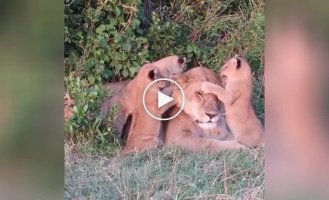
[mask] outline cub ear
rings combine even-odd
[[[184,57],[179,57],[178,59],[178,63],[181,64],[185,63],[186,62],[186,58]]]
[[[236,69],[240,69],[241,67],[241,60],[237,57],[235,57],[231,59],[231,64],[234,66],[236,66]]]
[[[149,70],[148,76],[151,80],[155,80],[161,78],[162,78],[160,72],[161,71],[157,68],[152,69],[150,72]]]
[[[241,60],[238,58],[236,58],[237,62],[236,68],[239,69],[241,68]]]
[[[240,54],[236,54],[234,57],[236,60],[236,65],[235,63],[236,69],[240,69],[241,67],[241,55]]]

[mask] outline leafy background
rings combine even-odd
[[[221,65],[229,58],[238,53],[246,57],[252,66],[254,81],[254,95],[253,102],[259,118],[264,122],[264,28],[265,24],[264,11],[265,2],[261,0],[178,0],[172,1],[162,0],[65,0],[65,25],[64,29],[65,47],[65,78],[65,89],[75,101],[74,112],[74,117],[65,124],[65,142],[68,177],[75,177],[77,172],[71,168],[88,168],[91,173],[93,167],[88,165],[85,157],[104,156],[113,156],[120,150],[123,143],[115,135],[111,125],[115,115],[111,115],[109,119],[103,119],[99,112],[100,105],[109,92],[105,90],[103,85],[108,82],[132,79],[145,61],[153,61],[172,54],[182,55],[187,58],[189,68],[201,65],[218,71]],[[73,183],[71,190],[80,195],[81,186],[77,187]],[[77,154],[84,161],[71,162],[72,154],[75,159]],[[190,159],[188,154],[183,154],[182,159]],[[90,196],[92,192],[88,192],[82,196]],[[259,166],[263,159],[258,159]],[[252,176],[247,180],[254,181]],[[72,185],[72,181],[65,184]],[[220,165],[220,170],[224,167]],[[133,199],[137,197],[133,195]]]

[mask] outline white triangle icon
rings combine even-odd
[[[173,100],[173,98],[164,94],[160,92],[158,92],[158,109],[165,105]]]

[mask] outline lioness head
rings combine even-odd
[[[248,62],[238,55],[235,55],[234,57],[230,59],[221,67],[220,74],[221,78],[225,84],[228,79],[230,80],[243,79],[247,79],[251,78],[251,72],[250,65],[247,63]]]
[[[205,129],[212,128],[216,127],[217,122],[220,118],[220,102],[214,94],[206,94],[201,91],[201,84],[206,81],[211,82],[215,84],[219,84],[219,80],[215,72],[209,69],[201,67],[197,67],[190,70],[186,72],[181,75],[174,78],[175,81],[182,87],[185,94],[185,105],[183,111],[191,117],[200,127]],[[179,91],[173,90],[173,95],[178,102],[178,106],[182,106],[181,98],[176,97],[180,95]]]

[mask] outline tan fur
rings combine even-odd
[[[70,120],[73,116],[74,115],[73,111],[73,107],[75,103],[75,101],[70,97],[68,93],[65,93],[64,98],[64,122],[66,122]]]
[[[114,91],[115,95],[108,99],[102,106],[102,112],[106,114],[112,106],[116,104],[119,106],[119,111],[117,120],[114,123],[115,130],[127,136],[127,141],[123,153],[127,153],[155,148],[160,144],[159,136],[161,129],[161,122],[149,116],[144,109],[142,101],[143,92],[149,83],[158,78],[170,78],[174,75],[180,74],[186,68],[186,59],[175,56],[169,56],[153,63],[149,63],[144,65],[133,80],[122,83],[114,83],[107,85]],[[146,104],[150,112],[159,117],[169,108],[165,106],[160,111],[157,107],[157,92],[161,91],[164,93],[168,92],[169,82],[163,81],[159,81],[148,89],[148,91],[145,97]],[[156,70],[157,77],[150,79],[149,75],[152,70]],[[126,128],[125,124],[129,124],[128,128]]]
[[[225,111],[226,121],[231,131],[234,135],[237,141],[250,146],[256,146],[262,144],[264,140],[264,131],[259,120],[256,115],[251,102],[252,98],[252,79],[251,70],[249,64],[243,59],[237,56],[230,59],[222,68],[220,75],[225,81],[224,88],[219,85],[213,84],[215,83],[206,82],[202,84],[202,90],[206,93],[214,94],[223,102],[225,107]],[[240,59],[241,64],[240,68],[236,68]]]
[[[152,64],[145,64],[141,69],[137,76],[127,85],[126,90],[131,92],[124,95],[125,99],[122,103],[125,108],[129,109],[132,114],[132,124],[129,132],[128,137],[125,148],[123,153],[127,153],[155,148],[161,143],[158,138],[160,131],[161,125],[161,121],[154,119],[148,115],[144,109],[142,99],[142,95],[146,87],[152,80],[147,78],[148,74],[151,70],[158,69]],[[159,116],[166,110],[161,109],[157,109],[157,92],[162,90],[168,87],[168,82],[159,81],[154,84],[149,88],[145,97],[145,103],[150,111],[150,112]]]
[[[191,151],[206,151],[217,152],[226,149],[236,149],[243,148],[245,147],[234,140],[222,141],[227,138],[229,133],[226,128],[223,119],[221,105],[215,95],[202,93],[201,86],[203,82],[208,81],[214,84],[219,84],[219,80],[216,74],[208,68],[198,67],[190,70],[175,78],[176,82],[183,88],[186,100],[183,112],[176,117],[165,124],[165,128],[164,141],[166,145],[171,145],[178,146]],[[171,113],[176,113],[182,104],[179,90],[173,90],[173,97],[178,101],[177,106]]]
[[[107,89],[111,91],[111,96],[113,96],[118,93],[124,88],[126,87],[130,80],[126,81],[116,82],[107,83],[105,86]]]

